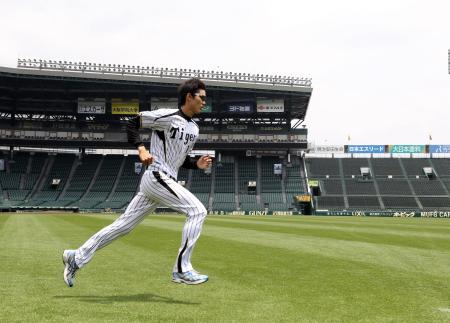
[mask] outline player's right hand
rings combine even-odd
[[[154,159],[154,158],[144,146],[139,146],[138,151],[139,149],[139,158],[143,165],[147,166],[153,163]]]

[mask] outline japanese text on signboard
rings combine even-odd
[[[383,145],[349,145],[347,146],[346,147],[346,152],[349,153],[385,153],[385,146]]]
[[[389,152],[392,153],[426,153],[426,146],[424,145],[390,145],[389,148]]]

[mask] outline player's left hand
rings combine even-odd
[[[197,165],[199,169],[205,169],[209,167],[212,163],[212,158],[208,155],[203,155],[205,156],[201,156],[197,161]]]

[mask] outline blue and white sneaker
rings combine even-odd
[[[75,260],[75,250],[64,250],[62,257],[63,263],[65,266],[63,277],[64,278],[64,282],[70,287],[72,287],[74,283],[75,275],[76,272],[79,268],[76,263]]]
[[[190,285],[195,285],[203,283],[207,281],[208,281],[208,276],[206,275],[201,274],[194,270],[193,270],[182,273],[174,272],[172,274],[172,281],[176,283],[184,283]]]

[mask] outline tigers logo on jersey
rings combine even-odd
[[[177,138],[180,140],[184,140],[184,142],[183,142],[185,145],[195,140],[196,136],[196,135],[188,133],[184,133],[184,128],[181,128],[181,132],[179,127],[171,127],[169,131],[170,133],[170,138],[173,139]],[[177,134],[180,133],[179,135]]]

